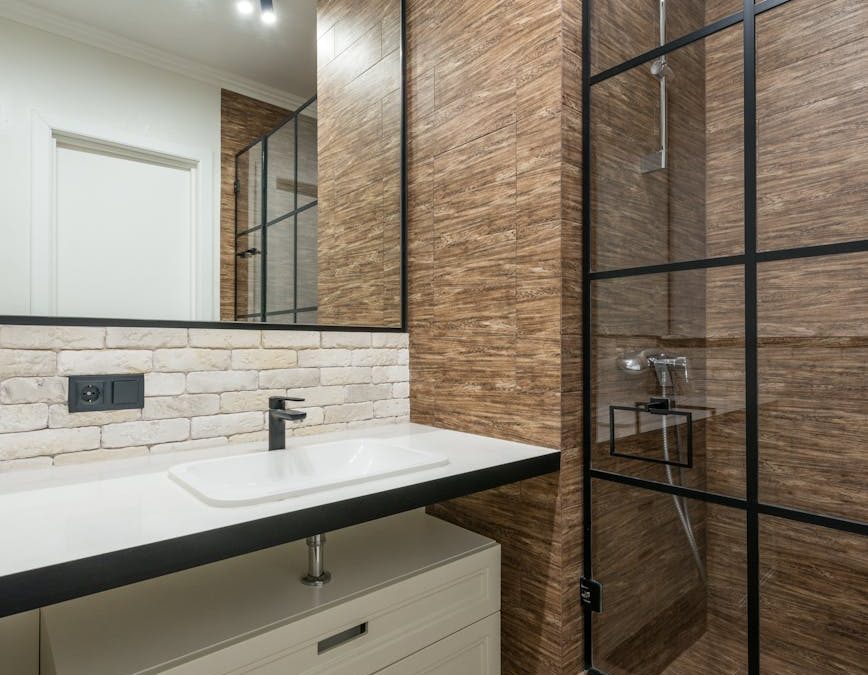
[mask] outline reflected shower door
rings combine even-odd
[[[262,234],[263,210],[263,143],[259,141],[236,157],[235,206],[235,320],[261,322],[263,313],[262,298],[263,251]]]

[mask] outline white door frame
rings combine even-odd
[[[31,115],[31,231],[30,254],[30,315],[35,316],[57,316],[57,255],[56,246],[57,220],[56,163],[58,146],[151,163],[189,171],[191,186],[191,279],[190,320],[218,321],[219,295],[219,225],[214,204],[219,178],[216,168],[218,164],[213,152],[173,147],[155,147],[149,139],[144,144],[140,138],[104,138],[97,131],[50,123],[35,109]],[[98,318],[124,318],[120,317],[93,317]]]

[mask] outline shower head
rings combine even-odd
[[[649,355],[656,353],[647,349],[639,352],[622,354],[616,359],[616,363],[619,369],[630,374],[640,374],[650,367]]]

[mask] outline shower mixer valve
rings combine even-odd
[[[649,356],[648,361],[654,367],[658,382],[662,388],[674,387],[675,383],[675,379],[674,374],[680,371],[682,373],[685,384],[689,384],[688,358],[684,356],[677,356],[671,357],[664,354]]]
[[[682,355],[669,355],[664,352],[659,352],[649,349],[635,353],[621,355],[617,360],[618,369],[628,373],[638,374],[653,368],[661,389],[661,394],[666,395],[669,388],[674,388],[676,381],[676,374],[680,373],[685,385],[689,383],[689,363],[687,357]]]

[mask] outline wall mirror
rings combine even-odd
[[[401,0],[43,0],[0,0],[0,323],[198,324],[224,322],[239,326],[403,328],[405,197],[403,17]]]

